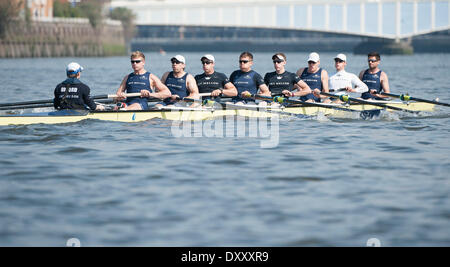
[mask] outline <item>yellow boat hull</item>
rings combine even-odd
[[[46,113],[39,115],[32,114],[26,115],[8,115],[0,116],[0,125],[16,125],[73,123],[88,119],[123,122],[139,122],[154,119],[190,121],[213,119],[225,116],[238,116],[254,118],[270,118],[274,116],[289,116],[293,114],[301,115],[314,116],[320,113],[327,116],[338,117],[348,117],[350,110],[362,111],[367,110],[384,109],[381,107],[370,105],[364,105],[356,104],[348,106],[336,105],[340,109],[335,109],[312,106],[277,108],[268,109],[260,108],[245,108],[234,105],[233,108],[223,109],[186,109],[135,111],[106,111],[86,112],[86,114],[74,115],[46,115],[50,113]],[[415,111],[422,111],[429,112],[434,110],[434,104],[416,102],[407,104],[399,102],[388,104],[395,107]],[[343,108],[349,111],[342,110]]]

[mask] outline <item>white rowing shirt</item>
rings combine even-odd
[[[329,89],[338,89],[342,88],[351,87],[355,89],[357,93],[363,93],[368,91],[368,89],[367,85],[360,80],[355,74],[349,73],[344,70],[342,70],[330,76],[329,81]],[[345,90],[344,92],[336,92],[335,94],[341,95],[342,94],[346,94]]]

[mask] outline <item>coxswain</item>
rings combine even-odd
[[[266,73],[264,79],[264,80],[270,91],[272,95],[279,95],[281,94],[287,97],[302,96],[307,95],[311,93],[311,89],[300,77],[293,73],[289,72],[285,70],[285,66],[287,62],[286,57],[284,53],[277,53],[272,56],[272,58],[275,70],[274,72]],[[299,90],[295,92],[293,91],[296,84],[298,86]]]
[[[186,97],[192,99],[199,99],[199,94],[197,84],[195,78],[190,74],[185,71],[186,63],[185,57],[181,55],[176,55],[170,59],[172,66],[172,71],[164,73],[161,80],[169,89],[171,93],[171,97],[165,99],[162,103],[159,103],[155,106],[165,106],[178,104],[180,100]]]
[[[66,109],[79,109],[83,110],[87,109],[94,110],[105,110],[104,106],[100,104],[96,104],[90,97],[90,88],[79,80],[82,72],[84,68],[75,62],[71,62],[66,68],[67,79],[61,83],[57,85],[54,91],[54,108],[59,110]]]
[[[141,51],[136,51],[131,54],[131,65],[133,69],[133,72],[125,76],[120,86],[117,91],[118,100],[125,100],[126,107],[121,108],[124,110],[144,110],[148,109],[148,98],[150,97],[154,98],[165,99],[171,96],[170,90],[161,81],[157,76],[145,70],[145,56]],[[126,98],[126,93],[141,93],[141,97],[132,97]]]
[[[379,52],[372,52],[368,54],[368,62],[369,68],[360,72],[359,77],[368,87],[369,91],[362,94],[360,98],[367,99],[383,100],[383,98],[387,98],[389,96],[381,95],[380,92],[390,93],[389,83],[387,74],[378,67],[380,63],[381,58]]]
[[[238,95],[232,99],[234,102],[240,104],[240,103],[244,104],[250,102],[255,102],[254,98],[249,98],[249,96],[258,94],[259,89],[261,95],[270,96],[270,92],[261,75],[256,72],[252,70],[253,60],[253,55],[249,52],[242,52],[239,57],[239,70],[234,71],[230,76],[230,80],[237,89],[238,91]],[[267,103],[265,102],[259,102],[262,103]]]
[[[207,54],[201,57],[201,62],[203,67],[204,73],[194,76],[200,93],[210,93],[212,97],[224,96],[231,97],[237,96],[237,88],[233,85],[225,74],[218,72],[214,71],[215,63],[215,59],[213,55]]]
[[[308,67],[299,69],[296,74],[311,88],[312,92],[310,94],[300,97],[300,100],[307,102],[316,102],[331,103],[330,99],[326,96],[319,94],[322,92],[329,93],[328,82],[328,75],[327,71],[320,67],[320,57],[317,52],[310,53],[307,61]]]
[[[329,89],[337,90],[340,89],[345,89],[347,90],[335,93],[337,95],[341,95],[347,93],[351,93],[355,92],[359,93],[363,93],[368,91],[367,85],[362,82],[355,74],[344,71],[347,64],[346,54],[338,54],[334,59],[335,63],[336,73],[329,77]],[[338,99],[336,99],[332,102],[339,103],[343,103]]]

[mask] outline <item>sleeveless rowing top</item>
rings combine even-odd
[[[133,73],[129,74],[126,83],[126,93],[140,93],[141,90],[148,90],[152,92],[149,79],[150,77],[150,72],[147,72],[143,74],[135,74]],[[129,97],[126,101],[127,105],[130,105],[135,103],[139,103],[141,106],[143,110],[148,108],[148,100],[147,98],[135,97]]]
[[[322,91],[322,83],[321,78],[322,72],[322,68],[321,68],[315,73],[310,73],[308,72],[308,68],[305,68],[302,73],[300,77],[311,89],[312,90],[316,89],[316,88]]]
[[[378,71],[378,72],[373,74],[369,73],[369,69],[367,69],[364,73],[362,79],[363,82],[368,86],[369,90],[376,90],[379,94],[382,90],[380,78],[382,70]],[[368,92],[365,92],[360,96],[364,99],[374,98],[375,97]]]
[[[240,97],[241,93],[247,91],[252,94],[257,94],[260,85],[264,84],[264,80],[263,79],[258,73],[253,70],[252,70],[248,72],[242,72],[241,70],[237,70],[232,73],[230,77],[230,81],[234,84],[238,91],[238,96],[234,97],[233,96],[233,101],[244,101],[242,100],[250,101],[254,101],[254,100],[246,98],[244,99]]]
[[[188,95],[188,91],[186,83],[186,81],[188,73],[186,73],[180,78],[176,78],[173,74],[173,72],[170,72],[167,77],[165,83],[165,84],[169,89],[171,91],[172,95],[176,95],[180,96],[181,99],[187,96]]]

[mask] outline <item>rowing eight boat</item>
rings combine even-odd
[[[128,122],[137,122],[155,119],[191,121],[212,119],[227,116],[239,116],[253,118],[269,118],[282,115],[288,116],[294,114],[301,115],[314,116],[320,113],[327,116],[347,118],[350,111],[378,110],[382,107],[364,104],[356,104],[346,105],[332,104],[341,109],[324,108],[317,106],[305,106],[278,108],[262,108],[255,105],[228,105],[224,108],[182,108],[178,107],[140,111],[84,111],[66,110],[50,112],[0,116],[0,126],[9,125],[48,124],[70,123],[90,119],[109,121]],[[424,111],[428,112],[434,110],[434,104],[419,102],[413,102],[409,103],[388,101],[377,101],[377,103],[382,103],[387,105],[414,111]],[[348,108],[348,112],[344,110]]]

